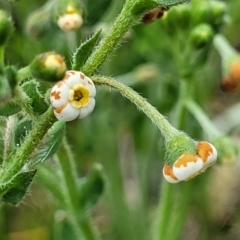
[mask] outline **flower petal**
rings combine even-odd
[[[179,181],[174,175],[172,171],[172,167],[168,164],[165,164],[163,168],[163,175],[166,180],[171,183],[178,183]]]
[[[77,108],[73,107],[70,103],[66,103],[59,107],[54,110],[54,113],[57,119],[63,121],[68,122],[66,121],[71,121],[75,119],[79,116],[80,110]]]
[[[211,144],[208,142],[204,141],[200,141],[197,146],[197,150],[198,156],[199,156],[203,159],[205,168],[206,167],[208,167],[215,163],[215,162],[217,158],[217,151],[215,147]]]
[[[88,88],[90,92],[90,96],[93,97],[95,97],[96,93],[96,89],[94,84],[93,82],[89,77],[85,76],[84,83],[82,84]]]
[[[59,107],[68,102],[68,97],[69,87],[62,81],[60,81],[56,83],[52,89],[50,95],[50,100],[53,107],[55,108]]]
[[[176,160],[172,167],[173,173],[176,177],[178,179],[181,181],[183,180],[187,180],[199,174],[201,171],[204,165],[204,164],[203,160],[199,157],[191,154],[184,154]]]
[[[94,98],[90,98],[90,100],[89,104],[84,107],[80,108],[79,111],[80,111],[79,116],[80,119],[85,117],[89,115],[93,110],[95,106],[95,100]]]
[[[70,71],[66,71],[63,81],[71,88],[75,85],[81,84],[84,85],[85,76],[82,72],[71,70]]]

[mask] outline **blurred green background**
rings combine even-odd
[[[162,171],[164,152],[163,140],[159,132],[153,124],[127,100],[123,98],[120,94],[105,87],[97,87],[96,107],[91,116],[85,119],[68,123],[67,128],[68,139],[76,162],[76,166],[79,176],[85,176],[95,162],[101,163],[106,181],[104,194],[98,203],[90,214],[93,223],[100,233],[103,239],[110,240],[149,240],[157,205],[161,198],[159,189],[162,178]],[[177,101],[179,92],[179,80],[181,69],[173,54],[173,49],[178,39],[170,41],[160,19],[153,23],[146,25],[142,24],[135,27],[127,33],[125,38],[109,60],[104,63],[100,70],[101,74],[111,76],[131,86],[145,98],[163,114],[171,120],[171,114]],[[28,65],[37,54],[53,50],[64,56],[66,61],[70,67],[71,55],[77,46],[101,27],[106,31],[122,8],[123,0],[84,0],[87,14],[84,25],[77,33],[68,33],[61,31],[55,23],[50,21],[41,34],[35,34],[27,29],[28,20],[31,13],[43,5],[46,1],[34,0],[28,2],[23,0],[13,1],[0,0],[0,8],[7,10],[12,16],[15,26],[15,31],[6,48],[5,62],[20,68]],[[188,240],[240,240],[239,216],[240,210],[239,164],[234,163],[223,165],[219,164],[209,171],[193,180],[196,185],[192,204],[180,239]],[[59,208],[58,203],[44,185],[41,177],[37,175],[28,195],[19,206],[3,205],[0,210],[0,240],[28,240],[73,239],[63,211]],[[224,113],[239,101],[239,94],[229,94],[221,92],[219,85],[222,76],[220,58],[212,47],[207,60],[204,65],[195,72],[193,78],[195,82],[195,99],[206,111],[212,119]],[[225,1],[228,7],[228,18],[222,31],[236,49],[240,49],[240,1],[229,0]],[[204,134],[198,123],[191,114],[187,114],[184,125],[180,127],[194,139],[204,139]],[[239,127],[235,127],[231,133],[239,145]],[[43,88],[50,87],[49,83],[41,82]],[[174,32],[178,27],[173,24],[170,30]],[[59,228],[64,229],[60,237],[57,233]],[[182,37],[185,38],[186,33],[182,30]],[[48,166],[48,161],[43,164]]]

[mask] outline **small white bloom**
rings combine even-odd
[[[58,26],[63,30],[66,31],[75,31],[82,26],[83,22],[83,19],[80,13],[78,12],[69,12],[71,13],[66,13],[60,16],[59,17],[57,21]]]
[[[54,113],[58,120],[67,121],[71,121],[77,118],[83,118],[89,115],[93,110],[95,106],[95,100],[94,98],[96,94],[96,90],[94,84],[90,78],[86,76],[81,72],[71,70],[73,71],[67,71],[63,80],[56,83],[51,91],[50,98],[52,106],[55,108]]]

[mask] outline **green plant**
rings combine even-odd
[[[19,204],[28,192],[29,187],[36,175],[53,196],[54,202],[61,211],[55,212],[53,239],[112,239],[142,239],[169,240],[180,239],[187,214],[194,202],[201,209],[200,220],[208,210],[208,196],[202,191],[209,180],[208,173],[202,174],[209,167],[216,162],[218,152],[219,163],[234,162],[238,154],[238,146],[224,131],[220,131],[213,123],[203,109],[208,102],[214,83],[198,82],[199,72],[204,71],[211,56],[210,51],[214,46],[221,55],[223,64],[223,74],[227,77],[222,85],[224,90],[238,91],[239,75],[239,55],[229,44],[220,33],[227,16],[227,6],[224,2],[193,0],[190,4],[183,0],[127,0],[124,4],[117,0],[112,0],[108,11],[102,20],[108,27],[96,31],[92,26],[85,27],[85,31],[91,30],[92,36],[78,46],[76,42],[81,36],[73,31],[81,27],[91,8],[90,4],[75,0],[66,0],[54,1],[50,0],[27,18],[26,30],[28,34],[40,39],[52,30],[55,34],[59,34],[52,24],[56,22],[66,35],[67,51],[77,48],[69,58],[63,57],[51,49],[51,42],[42,40],[47,51],[32,57],[27,52],[24,60],[31,63],[21,68],[15,64],[5,64],[5,57],[11,62],[11,52],[8,53],[8,45],[18,45],[11,38],[14,27],[13,21],[6,11],[0,9],[0,85],[1,97],[0,112],[3,132],[0,177],[0,196],[3,203]],[[158,155],[158,170],[166,178],[161,181],[161,195],[154,218],[149,224],[147,205],[147,172],[151,168],[144,157]],[[113,232],[98,231],[90,219],[100,197],[107,199],[112,225]],[[138,57],[129,56],[128,50],[121,52],[120,43],[129,38],[134,27],[137,37],[134,43],[134,54]],[[84,166],[83,160],[77,163],[78,155],[93,162],[87,175],[79,177],[77,169]],[[136,153],[137,162],[128,151],[124,156],[124,137],[139,150]],[[113,93],[111,98],[100,86],[105,86],[115,90],[132,103],[131,106]],[[127,201],[128,188],[133,177],[135,182],[134,207],[131,200]],[[204,230],[198,239],[217,237],[219,233],[207,231],[208,225],[204,226]],[[128,170],[122,162],[121,158],[136,162],[128,180]],[[93,110],[88,122],[68,124],[66,122],[88,116]],[[121,59],[135,63],[127,70],[121,71]],[[161,133],[149,125],[136,109],[144,113]],[[149,102],[153,102],[169,116],[169,121],[154,107]],[[149,78],[155,78],[160,83],[157,88],[148,83]],[[117,131],[120,151],[117,150],[116,139],[112,133],[120,124]],[[154,22],[151,30],[138,25]],[[149,99],[148,101],[137,92],[138,86]],[[108,22],[121,11],[112,24]],[[60,45],[61,52],[66,52],[64,44]],[[79,146],[76,152],[72,151],[71,146]],[[206,223],[212,220],[206,215]],[[105,61],[111,56],[113,62]],[[93,111],[96,99],[97,109]],[[114,78],[107,75],[120,75]],[[119,152],[120,163],[116,158]],[[71,145],[69,140],[77,142]],[[166,74],[171,71],[171,78]],[[115,50],[116,56],[111,55]]]

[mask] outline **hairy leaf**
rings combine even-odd
[[[25,171],[27,172],[22,172],[13,177],[13,179],[9,182],[8,183],[1,186],[0,187],[0,195],[4,195],[2,197],[2,201],[8,203],[14,204],[14,205],[20,202],[26,193],[35,175],[37,170],[35,169],[36,170]]]
[[[72,69],[75,70],[80,70],[87,60],[91,54],[98,39],[100,35],[101,31],[101,29],[100,29],[89,39],[80,45],[77,49],[73,55]]]
[[[53,125],[48,131],[44,137],[40,142],[38,146],[35,151],[31,154],[30,158],[30,165],[35,165],[46,160],[54,155],[58,149],[62,141],[65,134],[66,123],[62,121],[58,121],[53,124]]]
[[[31,106],[33,112],[38,115],[43,113],[47,110],[48,106],[39,90],[39,83],[35,80],[31,80],[26,82],[22,85],[22,88],[27,97],[28,102]]]
[[[104,182],[102,176],[101,169],[101,165],[97,164],[96,163],[88,175],[85,179],[81,179],[80,186],[80,202],[84,209],[88,209],[95,205],[103,192],[104,188]]]
[[[21,106],[19,101],[11,100],[1,105],[0,106],[0,116],[10,116],[21,111]]]

